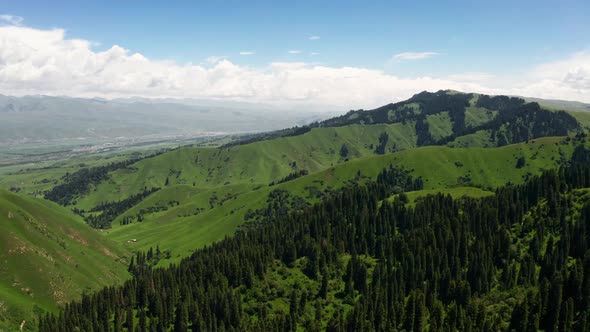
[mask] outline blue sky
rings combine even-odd
[[[242,98],[320,102],[354,95],[353,105],[405,98],[411,91],[444,87],[492,93],[524,94],[550,98],[590,100],[590,1],[544,0],[480,1],[116,1],[39,1],[20,0],[0,2],[0,34],[12,42],[0,56],[6,70],[0,65],[0,79],[11,83],[4,93],[24,94],[31,93],[85,95],[142,95],[176,97]],[[360,88],[384,84],[391,88],[375,92]],[[70,44],[73,39],[88,40],[90,47]],[[9,49],[17,49],[28,57],[15,58]],[[109,80],[125,82],[115,86],[101,87]],[[225,56],[227,61],[206,61],[213,56]],[[68,87],[54,88],[65,84],[64,77],[76,83]],[[135,69],[116,76],[116,72],[128,66]],[[149,61],[140,66],[143,58],[130,58],[136,52]],[[48,38],[57,40],[51,45],[40,41]],[[272,63],[290,63],[277,69]],[[174,63],[163,69],[161,61]],[[305,68],[296,67],[293,63],[305,63]],[[92,77],[107,72],[113,75]],[[93,78],[82,82],[82,76]]]
[[[198,62],[212,55],[227,55],[236,63],[247,65],[261,65],[274,61],[294,61],[317,62],[332,66],[354,66],[392,70],[403,75],[448,74],[459,71],[475,72],[492,71],[496,73],[517,71],[528,65],[559,58],[567,54],[590,47],[590,1],[158,1],[34,1],[21,0],[5,2],[0,5],[0,12],[21,16],[27,26],[38,28],[60,27],[67,31],[67,36],[86,39],[100,43],[99,49],[116,44],[154,59],[173,59],[179,62]],[[395,63],[386,62],[392,55],[403,52],[429,52],[440,53],[427,61]],[[239,56],[239,51],[255,51],[253,56]],[[300,50],[301,54],[289,54],[288,50]],[[319,36],[320,40],[309,40],[309,36]]]

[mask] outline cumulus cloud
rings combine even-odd
[[[320,38],[320,36],[314,35],[313,35],[308,38],[308,39],[313,41],[321,39]]]
[[[478,82],[489,81],[495,78],[495,75],[489,73],[479,72],[468,72],[466,73],[462,73],[449,75],[447,78],[453,80],[457,81],[461,81]]]
[[[67,38],[62,29],[43,30],[11,25],[0,27],[0,93],[11,95],[42,94],[108,98],[138,96],[153,98],[196,98],[261,102],[282,105],[311,104],[336,106],[347,109],[376,107],[386,103],[403,100],[420,91],[445,89],[496,94],[515,94],[548,98],[563,98],[590,102],[590,53],[580,53],[566,60],[534,68],[530,73],[499,88],[491,88],[494,78],[467,74],[440,78],[424,76],[420,77],[404,78],[378,70],[353,67],[335,67],[297,62],[277,62],[258,68],[240,66],[221,56],[211,57],[208,66],[153,60],[117,45],[103,51],[93,51],[91,41]]]
[[[227,57],[229,56],[221,55],[212,55],[214,56],[210,56],[205,60],[210,64],[215,64],[222,60],[229,58]]]
[[[412,60],[425,59],[440,55],[436,52],[404,52],[402,53],[394,54],[393,59],[402,60]]]
[[[252,51],[242,51],[240,52],[239,53],[239,54],[244,56],[253,55],[256,53]]]
[[[518,85],[512,89],[516,94],[554,99],[578,100],[585,102],[590,102],[590,51],[578,52],[563,60],[547,63],[534,67],[528,74],[526,78],[527,81]]]
[[[291,54],[299,54],[303,52],[300,50],[289,50],[288,53]]]
[[[1,15],[0,16],[0,23],[3,22],[13,25],[20,25],[21,22],[22,24],[23,19],[22,17],[13,15],[5,14]]]

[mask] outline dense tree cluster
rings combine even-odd
[[[476,103],[476,106],[504,113],[512,113],[525,104],[525,100],[521,98],[516,97],[502,96],[498,96],[480,95]]]
[[[304,169],[302,170],[301,170],[291,173],[285,177],[276,181],[271,182],[269,185],[270,186],[286,182],[291,181],[300,177],[305,176],[309,174],[309,171],[305,169]]]
[[[423,116],[437,114],[443,112],[448,112],[458,132],[464,125],[464,115],[465,107],[469,106],[469,100],[474,96],[471,94],[451,94],[445,91],[440,91],[432,93],[426,91],[417,94],[408,100],[393,104],[389,104],[372,110],[367,111],[363,110],[351,111],[342,116],[328,119],[314,125],[320,127],[332,127],[349,125],[354,124],[368,124],[397,123],[414,121]],[[418,105],[417,109],[412,105]]]
[[[489,125],[492,135],[492,139],[497,139],[497,145],[501,146],[520,142],[524,142],[530,139],[552,136],[566,136],[571,131],[575,131],[579,129],[579,125],[576,119],[565,111],[554,112],[542,109],[535,103],[530,103],[525,105],[515,114],[507,117],[499,116],[497,120],[498,124],[503,119],[504,123],[495,127]]]
[[[343,115],[301,127],[296,127],[269,133],[255,134],[245,137],[229,144],[231,146],[282,137],[301,135],[307,132],[313,128],[345,126],[355,124],[382,124],[401,123],[405,124],[414,122],[418,146],[431,145],[444,145],[462,136],[472,134],[482,130],[490,131],[493,145],[500,146],[526,141],[534,138],[550,136],[564,136],[571,132],[581,130],[580,125],[574,117],[563,111],[554,112],[543,109],[536,103],[526,103],[523,99],[514,97],[478,95],[474,106],[498,112],[493,118],[477,126],[468,127],[465,122],[465,112],[475,94],[454,93],[442,90],[433,93],[424,91],[405,101],[387,105],[371,110],[354,110]],[[444,113],[448,113],[452,126],[452,134],[435,141],[432,137],[426,116]]]
[[[284,129],[268,132],[249,134],[245,134],[237,136],[231,137],[234,139],[229,143],[225,144],[222,148],[226,148],[227,149],[236,146],[254,143],[255,142],[276,139],[276,138],[294,136],[302,135],[310,131],[313,127],[317,126],[317,122],[311,125],[305,126],[297,126],[290,128]]]
[[[342,144],[341,148],[340,149],[339,154],[341,158],[347,158],[349,154],[349,151],[347,146],[345,145],[347,144]]]
[[[489,131],[491,136],[492,143],[497,146],[502,146],[526,141],[535,138],[551,136],[565,136],[572,132],[580,131],[581,127],[575,118],[566,112],[562,111],[555,112],[546,110],[540,107],[538,103],[525,103],[524,99],[502,96],[496,96],[492,97],[484,95],[480,95],[475,106],[493,110],[499,113],[490,121],[470,128],[466,128],[462,131],[453,131],[452,135],[440,139],[435,145],[443,145],[448,143],[463,135],[471,134],[481,131]]]
[[[429,125],[426,119],[426,116],[422,115],[422,116],[416,118],[415,128],[417,139],[417,145],[420,146],[429,145],[433,143],[433,139],[431,134],[430,131]]]
[[[92,185],[95,185],[107,179],[108,179],[108,172],[133,164],[137,160],[129,160],[107,164],[109,165],[81,169],[73,173],[66,173],[62,178],[63,183],[52,188],[52,189],[45,193],[45,198],[64,206],[71,204],[77,197],[87,193],[90,189]]]
[[[377,175],[376,184],[367,184],[375,189],[372,190],[377,190],[379,197],[388,197],[392,195],[410,191],[414,191],[423,189],[423,182],[422,178],[415,178],[411,176],[411,171],[393,164],[388,167],[390,168],[385,168]]]
[[[376,147],[374,152],[377,154],[381,155],[385,154],[386,150],[386,147],[389,140],[389,136],[386,132],[382,132],[379,137],[379,141]]]
[[[302,211],[310,205],[306,200],[283,189],[275,189],[269,193],[266,206],[262,208],[254,210],[249,210],[246,214],[244,219],[249,222],[242,228],[251,228],[253,224],[272,222],[287,218],[290,213]],[[414,179],[411,175],[411,171],[405,169],[396,165],[392,164],[388,168],[384,168],[377,176],[376,182],[370,181],[366,184],[378,193],[379,197],[386,197],[408,191],[413,191],[423,189],[423,182],[421,178]],[[337,194],[340,190],[326,190],[317,197],[325,199]],[[345,188],[358,185],[362,178],[359,171],[356,178],[345,185]]]
[[[250,222],[244,227],[249,227],[253,224],[263,223],[267,223],[283,219],[288,217],[289,213],[302,210],[308,207],[309,203],[299,196],[291,194],[289,191],[281,189],[274,189],[269,194],[267,198],[266,206],[262,208],[254,210],[249,210],[245,215],[244,220]]]
[[[129,167],[133,164],[144,159],[153,157],[174,149],[163,149],[152,154],[141,157],[136,156],[127,160],[111,163],[101,166],[83,168],[73,173],[66,173],[62,178],[62,183],[54,187],[50,190],[44,193],[45,198],[64,206],[74,204],[77,198],[89,192],[91,188],[108,179],[109,179],[109,172]]]
[[[573,160],[569,167],[545,172],[521,185],[499,188],[494,196],[481,199],[454,200],[449,196],[440,195],[429,196],[412,207],[398,201],[378,203],[390,193],[381,187],[386,179],[344,189],[323,202],[250,229],[238,232],[235,236],[198,251],[177,265],[164,269],[150,269],[146,255],[140,254],[130,267],[135,277],[119,287],[109,287],[65,306],[59,315],[48,314],[39,320],[40,331],[189,331],[262,331],[295,330],[298,326],[309,330],[348,331],[393,330],[422,331],[456,330],[583,331],[590,329],[590,199],[573,189],[590,187],[590,165]],[[268,307],[260,306],[246,314],[243,293],[258,286],[272,264],[278,262],[290,266],[299,259],[304,259],[303,273],[317,285],[317,292],[295,290],[284,297],[290,309],[268,312]],[[344,305],[327,317],[322,310],[334,300],[326,295],[335,293],[353,306],[347,311]],[[343,273],[338,273],[337,265],[343,255],[352,255]],[[317,314],[311,317],[305,313],[308,307],[315,307]],[[363,257],[369,257],[375,261],[371,267]]]
[[[139,193],[122,200],[111,202],[103,202],[88,211],[88,214],[84,214],[85,211],[75,210],[75,212],[84,216],[86,223],[95,228],[103,229],[110,228],[112,221],[116,219],[120,215],[143,200],[151,194],[159,190],[161,188],[149,188],[145,187],[143,191]]]

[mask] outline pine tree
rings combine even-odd
[[[176,307],[175,314],[174,328],[174,332],[187,332],[188,330],[187,317],[186,309],[183,304],[182,302],[179,302]]]
[[[322,273],[322,278],[320,290],[318,296],[323,299],[326,299],[328,294],[328,286],[329,278],[327,270],[326,271],[325,267]]]

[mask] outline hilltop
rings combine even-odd
[[[544,171],[567,165],[577,146],[588,144],[583,133],[590,122],[588,114],[548,109],[536,103],[528,103],[521,98],[440,91],[435,93],[422,92],[401,103],[391,104],[369,111],[360,110],[310,125],[250,136],[221,147],[186,146],[150,154],[135,153],[70,160],[41,168],[21,169],[3,173],[0,183],[19,194],[5,192],[3,196],[8,201],[30,204],[25,211],[41,211],[61,233],[64,229],[63,222],[103,246],[120,258],[113,278],[97,281],[73,271],[68,300],[97,285],[126,280],[126,253],[139,251],[158,252],[148,265],[165,267],[180,261],[198,249],[240,232],[255,229],[256,225],[283,219],[293,213],[330,199],[344,191],[387,178],[395,183],[378,204],[396,201],[403,192],[410,205],[415,205],[426,196],[442,192],[457,197],[492,197],[498,187],[523,183]],[[22,296],[12,301],[10,310],[21,310],[17,316],[30,317],[31,304],[39,302],[44,310],[53,310],[56,299],[37,297],[33,300]],[[97,270],[110,271],[113,261],[102,259],[93,260]],[[41,248],[53,245],[40,238],[30,240]],[[420,185],[396,185],[410,178],[418,180]],[[40,275],[32,284],[50,283]],[[48,202],[41,197],[60,203],[63,207]],[[71,270],[72,264],[62,263]],[[89,227],[100,228],[100,233]]]
[[[352,125],[399,124],[412,126],[415,132],[417,146],[448,144],[460,139],[477,137],[481,140],[470,144],[484,144],[488,146],[498,146],[525,141],[529,139],[547,136],[562,136],[573,131],[578,131],[588,123],[587,113],[579,112],[570,113],[559,109],[543,107],[536,102],[528,102],[521,98],[504,96],[492,96],[443,90],[433,93],[424,91],[404,101],[390,104],[371,110],[353,110],[341,116],[310,124],[310,125],[257,135],[239,141],[230,145],[247,143],[280,137],[302,135],[314,128],[336,127]]]
[[[283,190],[312,203],[328,192],[343,187],[360,175],[373,179],[383,169],[394,163],[424,179],[425,189],[432,190],[474,186],[489,190],[504,184],[521,182],[545,169],[554,168],[571,156],[574,145],[561,138],[540,138],[548,136],[564,136],[578,134],[585,124],[576,117],[577,113],[549,110],[519,98],[440,91],[435,93],[422,92],[401,103],[391,104],[369,111],[352,111],[345,115],[308,126],[251,137],[245,141],[219,148],[185,147],[134,162],[116,163],[67,174],[58,178],[37,179],[35,183],[50,183],[46,196],[67,206],[82,216],[93,226],[106,229],[105,234],[132,250],[160,245],[178,259],[187,255],[195,248],[229,236],[243,223],[247,212],[261,208],[274,190]],[[518,158],[523,158],[524,164],[516,169]],[[138,239],[137,243],[127,243],[131,239]],[[23,191],[27,192],[29,184],[25,184]],[[39,184],[31,187],[40,190]]]

